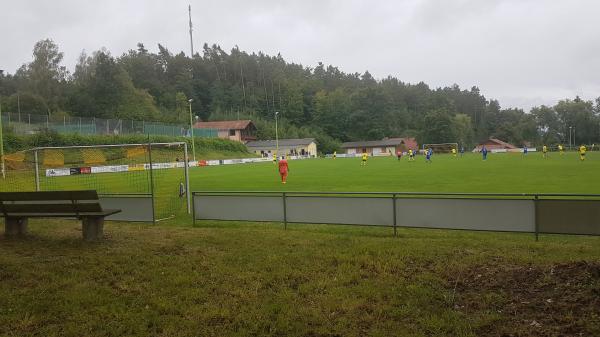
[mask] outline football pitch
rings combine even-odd
[[[558,193],[591,194],[600,193],[600,152],[588,153],[585,161],[581,162],[577,153],[552,153],[545,160],[539,152],[526,155],[511,153],[490,154],[485,162],[479,154],[468,153],[461,157],[444,154],[434,155],[431,163],[426,162],[424,156],[416,156],[414,162],[405,157],[398,161],[396,157],[369,157],[366,166],[361,166],[361,158],[320,158],[289,161],[290,172],[287,185],[281,184],[276,165],[272,162],[196,167],[190,168],[190,190],[195,191],[277,191],[352,192],[401,192],[504,193]],[[148,171],[113,173],[59,177],[41,177],[42,190],[96,188],[102,193],[128,193],[149,192],[147,184]],[[177,193],[179,185],[183,180],[183,170],[155,170],[154,176],[158,193]],[[15,175],[4,184],[0,191],[10,187],[14,190],[32,190],[34,186],[33,176],[29,174]]]
[[[216,190],[231,191],[296,191],[337,192],[420,192],[517,193],[566,193],[589,194],[600,193],[600,153],[588,153],[586,160],[582,163],[576,153],[566,153],[562,156],[557,153],[552,153],[544,160],[541,153],[530,153],[526,156],[510,153],[490,154],[485,162],[479,154],[468,153],[462,157],[445,154],[434,155],[431,163],[427,163],[423,156],[419,156],[411,163],[406,156],[399,161],[394,157],[370,157],[366,166],[360,166],[361,158],[325,158],[289,161],[290,171],[287,185],[281,185],[275,164],[269,163],[215,166],[191,169],[191,191],[212,191]]]

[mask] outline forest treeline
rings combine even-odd
[[[120,56],[114,56],[104,48],[89,54],[82,52],[74,70],[70,73],[63,64],[63,54],[52,40],[46,39],[36,43],[33,49],[33,60],[20,67],[14,74],[0,72],[0,89],[3,111],[43,114],[56,118],[66,115],[75,116],[189,123],[188,99],[192,99],[192,111],[203,120],[248,118],[256,121],[261,139],[274,139],[274,111],[280,111],[280,136],[289,138],[302,137],[316,137],[324,151],[335,149],[341,141],[376,139],[387,137],[414,136],[422,143],[459,142],[469,146],[490,136],[520,145],[528,141],[534,144],[568,143],[569,127],[575,127],[578,142],[592,143],[600,141],[600,97],[593,102],[578,98],[561,100],[556,105],[535,107],[528,113],[519,108],[503,109],[497,100],[484,97],[478,88],[462,89],[457,85],[441,88],[431,88],[423,82],[412,84],[391,76],[378,80],[369,73],[346,73],[334,66],[320,63],[313,67],[287,62],[281,55],[271,56],[261,53],[247,53],[236,47],[227,53],[217,45],[204,45],[202,52],[190,58],[182,52],[173,53],[159,43],[157,53],[150,52],[142,43]]]

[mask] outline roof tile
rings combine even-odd
[[[251,120],[236,120],[234,121],[216,121],[202,122],[198,122],[194,124],[194,128],[207,129],[231,129],[242,130],[246,128],[251,124],[253,124]]]

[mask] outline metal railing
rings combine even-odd
[[[393,227],[396,236],[398,227],[409,227],[490,231],[523,232],[535,234],[537,240],[540,233],[555,234],[569,234],[600,235],[600,194],[536,193],[451,193],[411,192],[331,192],[231,191],[193,191],[193,212],[194,224],[199,220],[222,220],[283,222],[285,229],[288,223],[317,223],[380,226]]]

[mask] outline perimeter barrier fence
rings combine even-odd
[[[246,191],[193,191],[193,212],[194,224],[199,220],[214,220],[282,222],[286,228],[288,223],[335,224],[393,227],[395,236],[399,227],[531,233],[535,235],[537,241],[539,234],[600,235],[600,195],[582,194],[506,194],[378,192],[268,192]]]
[[[189,124],[166,123],[118,119],[106,119],[90,117],[56,116],[25,114],[2,112],[0,116],[5,127],[11,129],[15,134],[22,135],[34,134],[45,129],[56,131],[57,133],[64,134],[96,135],[130,135],[135,134],[169,136],[176,137],[190,137],[190,131]],[[194,128],[194,136],[205,138],[218,138],[218,129],[206,129]]]

